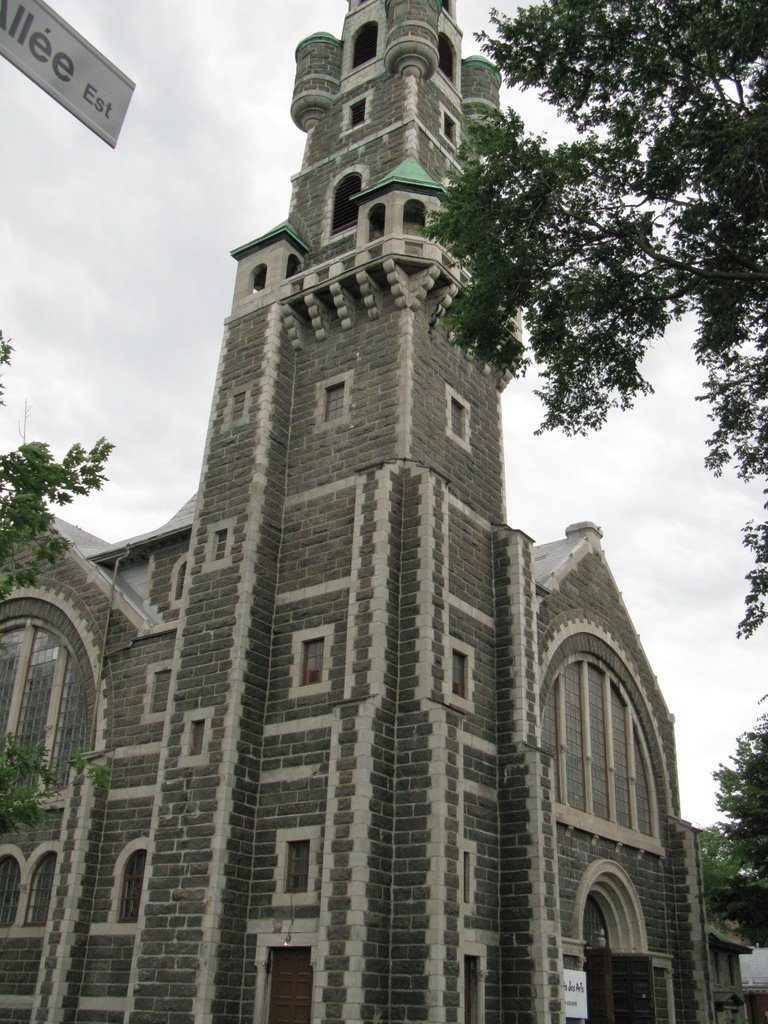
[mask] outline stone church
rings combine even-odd
[[[233,306],[226,320],[198,494],[163,527],[110,545],[61,522],[71,549],[34,589],[18,591],[0,607],[0,726],[27,743],[47,743],[63,786],[41,826],[0,837],[0,1022],[6,1024],[536,1024],[588,1019],[595,1024],[707,1024],[712,1015],[695,830],[680,818],[673,722],[603,554],[599,527],[582,521],[544,545],[506,524],[499,399],[507,380],[450,345],[448,312],[465,274],[422,230],[455,168],[465,123],[498,105],[500,75],[482,56],[462,59],[459,0],[349,0],[340,39],[321,32],[299,42],[291,117],[308,138],[285,220],[237,249]],[[101,788],[68,767],[75,749],[110,767],[111,785]]]

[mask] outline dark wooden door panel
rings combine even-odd
[[[312,993],[312,971],[309,948],[304,948],[273,949],[271,964],[270,1002],[268,1024],[310,1024]]]

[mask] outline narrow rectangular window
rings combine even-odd
[[[578,662],[567,665],[563,675],[565,707],[566,747],[566,771],[568,803],[581,810],[586,810],[586,791],[584,761],[584,746],[582,716],[580,674]]]
[[[301,685],[310,685],[322,682],[325,639],[319,638],[303,642]]]
[[[467,655],[461,652],[454,650],[452,653],[452,693],[457,696],[463,698],[467,698]]]
[[[232,421],[238,421],[244,418],[247,391],[243,390],[234,393],[232,397],[231,415]]]
[[[466,407],[455,398],[452,397],[450,405],[450,418],[451,432],[457,437],[463,440],[466,440]]]
[[[345,407],[345,383],[343,381],[325,388],[325,395],[324,418],[327,423],[340,418],[344,415]]]
[[[444,114],[443,128],[444,134],[448,141],[455,144],[456,136],[456,125],[454,120],[448,115]]]
[[[293,893],[308,892],[309,878],[310,840],[304,840],[289,841],[287,847],[285,888],[286,892]]]
[[[471,902],[471,892],[472,888],[471,881],[471,854],[466,850],[463,854],[462,880],[463,894],[463,901],[466,903]]]
[[[162,713],[166,710],[169,690],[170,686],[171,673],[171,669],[159,669],[154,671],[151,683],[152,687],[151,698],[150,712],[154,714]]]
[[[214,535],[213,554],[213,559],[217,561],[225,558],[227,550],[228,532],[228,528],[223,528],[215,531]]]
[[[479,1016],[479,967],[478,958],[474,956],[464,956],[464,1024],[478,1024]]]
[[[206,722],[204,718],[200,720],[194,720],[190,723],[189,746],[189,754],[193,756],[202,754],[204,749],[205,731]]]
[[[350,126],[354,127],[364,123],[366,110],[366,100],[362,99],[350,105]]]

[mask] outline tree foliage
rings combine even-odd
[[[48,445],[41,442],[25,442],[17,449],[0,456],[0,602],[16,587],[34,585],[43,566],[55,561],[67,547],[67,542],[56,530],[52,505],[66,505],[75,497],[99,489],[105,480],[104,467],[113,446],[102,437],[89,451],[79,444],[71,446],[60,463],[55,460]],[[32,825],[41,820],[48,802],[60,786],[45,749],[18,745],[12,736],[7,736],[0,747],[0,835],[21,825]],[[96,785],[107,785],[108,777],[103,767],[85,762],[79,754],[73,761],[75,770],[84,772]],[[11,347],[0,331],[0,366],[10,364]],[[0,406],[4,389],[0,382]]]
[[[0,755],[0,837],[22,826],[34,826],[44,819],[49,802],[56,796],[61,787],[58,770],[50,763],[48,755],[44,748],[19,745],[11,734],[5,738]],[[105,788],[109,787],[110,771],[105,765],[86,760],[81,753],[76,753],[71,762],[71,770],[76,775],[84,775],[92,784]]]
[[[55,529],[55,516],[50,506],[69,504],[75,497],[100,489],[105,480],[104,467],[113,446],[101,437],[89,451],[79,444],[72,445],[60,462],[55,459],[48,445],[37,441],[25,442],[17,449],[0,455],[0,600],[5,599],[14,587],[33,585],[44,565],[54,562],[67,547],[67,543]],[[11,348],[0,332],[0,365],[7,365],[10,360]],[[0,405],[3,390],[0,383]]]
[[[714,775],[719,785],[717,805],[726,820],[701,832],[701,844],[705,897],[709,913],[716,920],[738,922],[746,936],[753,942],[768,943],[768,716],[762,716],[753,730],[740,736],[729,766],[721,765]]]
[[[692,312],[699,324],[691,345],[704,374],[703,394],[714,426],[706,462],[717,475],[731,462],[742,479],[768,482],[768,4],[757,0],[544,0],[519,10],[513,19],[493,12],[497,38],[484,37],[484,47],[511,85],[534,89],[572,125],[575,141],[551,146],[510,111],[470,127],[465,170],[456,177],[431,230],[472,274],[472,281],[452,309],[456,342],[479,358],[520,376],[533,360],[540,367],[545,415],[542,428],[578,433],[602,426],[611,408],[627,408],[653,388],[643,375],[642,358],[673,320]],[[740,634],[749,635],[768,617],[768,523],[750,522],[742,538],[755,557]],[[524,311],[527,341],[517,327],[519,310]]]

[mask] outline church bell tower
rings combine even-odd
[[[498,105],[499,74],[482,56],[463,60],[454,0],[350,0],[341,38],[321,32],[298,43],[291,117],[308,138],[286,219],[233,252],[237,265],[233,307],[226,324],[193,530],[187,593],[181,612],[162,771],[164,799],[153,824],[155,847],[180,851],[178,859],[155,858],[149,893],[183,891],[187,920],[198,924],[204,964],[190,1009],[195,1021],[251,1020],[328,1023],[479,1020],[487,972],[497,970],[498,936],[495,667],[498,548],[493,539],[504,518],[499,392],[505,381],[452,346],[442,318],[461,285],[461,269],[422,231],[457,163],[464,121]],[[174,901],[148,900],[143,937],[159,955],[173,956]],[[135,961],[133,996],[158,989],[154,955]],[[206,836],[204,860],[191,836]]]

